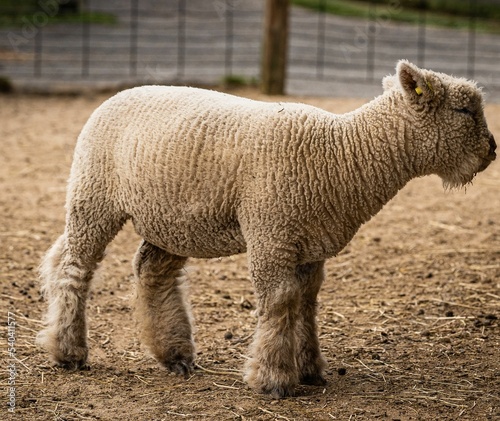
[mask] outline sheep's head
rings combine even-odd
[[[384,79],[384,88],[396,93],[398,100],[403,102],[406,123],[412,125],[413,143],[412,147],[420,150],[427,157],[426,170],[441,177],[446,187],[459,187],[471,182],[476,174],[486,169],[496,157],[495,151],[496,145],[493,135],[488,130],[483,110],[484,105],[482,92],[474,82],[427,70],[422,69],[404,60],[397,64],[397,75]]]

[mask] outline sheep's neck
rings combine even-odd
[[[395,113],[395,107],[391,97],[383,95],[356,111],[334,118],[332,143],[334,166],[330,167],[333,174],[340,182],[336,182],[330,178],[334,190],[330,196],[336,204],[331,206],[338,206],[339,197],[343,203],[339,212],[349,219],[355,230],[379,211],[408,181],[419,175],[408,158],[408,147],[411,143],[412,132],[408,128],[403,118]]]

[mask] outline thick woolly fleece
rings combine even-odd
[[[315,324],[316,297],[323,278],[323,260],[340,252],[364,222],[371,218],[412,178],[436,173],[448,187],[466,185],[495,158],[495,144],[484,119],[482,94],[474,83],[419,68],[403,60],[397,65],[397,75],[384,78],[384,93],[354,112],[338,116],[305,104],[259,102],[206,90],[182,87],[147,86],[124,91],[105,102],[93,113],[78,139],[68,187],[66,229],[41,266],[49,302],[48,325],[39,338],[59,365],[82,365],[87,358],[84,306],[90,278],[107,245],[129,218],[144,241],[135,259],[135,270],[138,281],[138,314],[143,326],[143,340],[159,361],[174,371],[185,374],[191,370],[194,353],[190,318],[178,275],[187,257],[219,257],[247,251],[259,308],[259,321],[245,378],[255,389],[278,396],[291,395],[297,382],[322,384],[325,363],[320,353]]]

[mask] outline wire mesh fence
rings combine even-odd
[[[191,83],[214,84],[230,76],[237,76],[243,80],[259,79],[259,72],[264,0],[173,0],[160,2],[152,0],[85,0],[85,13],[74,19],[65,18],[60,12],[65,0],[38,0],[36,12],[22,11],[22,17],[13,24],[3,24],[0,28],[0,74],[18,84],[43,86],[85,84],[95,85],[157,83]],[[402,0],[385,4],[372,0],[365,16],[354,18],[342,17],[327,13],[327,0],[318,0],[318,10],[291,7],[288,64],[288,77],[292,86],[301,86],[304,94],[315,84],[378,85],[381,77],[392,72],[397,59],[406,58],[422,66],[445,72],[476,79],[491,91],[500,90],[500,35],[478,31],[475,14],[476,0],[468,0],[470,11],[468,24],[463,30],[431,27],[426,11],[422,10],[415,24],[398,22],[397,15],[402,12]],[[0,16],[6,16],[8,2],[0,1]]]
[[[420,65],[470,78],[477,78],[489,84],[499,86],[500,80],[495,70],[500,62],[500,37],[495,35],[479,33],[476,26],[475,1],[470,1],[470,12],[466,28],[459,30],[429,26],[426,10],[421,9],[417,24],[400,23],[395,18],[403,11],[400,1],[382,5],[372,0],[365,20],[357,20],[338,17],[324,13],[317,13],[315,23],[310,13],[305,11],[293,13],[291,40],[290,75],[294,76],[367,81],[377,80],[387,72],[387,66],[402,58],[410,59]],[[326,0],[318,0],[319,9],[325,9]]]
[[[86,7],[87,12],[109,14],[117,19],[114,24],[99,24],[83,18],[81,22],[61,23],[51,23],[49,18],[43,19],[40,14],[34,14],[26,19],[21,27],[2,29],[0,38],[2,50],[11,52],[10,60],[2,60],[0,72],[19,80],[53,79],[60,82],[93,81],[126,81],[151,82],[187,80],[209,83],[219,80],[225,74],[238,73],[256,75],[258,67],[260,26],[262,17],[261,9],[245,9],[240,2],[215,1],[209,2],[184,0],[159,2],[145,0],[109,1],[87,0]]]

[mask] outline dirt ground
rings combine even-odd
[[[299,386],[297,397],[277,400],[257,394],[243,384],[240,373],[256,322],[253,312],[255,304],[244,255],[221,259],[191,260],[187,271],[196,326],[197,370],[187,381],[169,374],[141,349],[133,313],[133,282],[131,261],[139,240],[129,224],[111,245],[88,304],[90,359],[90,370],[71,372],[51,367],[46,354],[34,345],[46,304],[40,297],[36,271],[42,255],[63,230],[65,187],[77,134],[92,111],[109,95],[78,96],[0,96],[0,298],[2,326],[1,348],[1,419],[36,420],[476,420],[500,420],[500,161],[496,162],[465,190],[445,192],[437,176],[414,180],[370,222],[364,226],[340,256],[328,260],[326,281],[320,295],[319,330],[322,349],[329,363],[326,387]],[[337,113],[352,110],[364,102],[358,100],[302,98],[298,99]],[[500,105],[488,105],[485,111],[492,131],[500,140]],[[15,398],[15,412],[8,412],[10,398]],[[244,95],[259,96],[253,91],[243,91]]]

